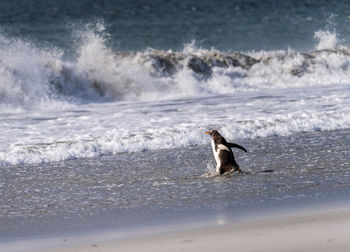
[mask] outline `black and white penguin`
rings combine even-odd
[[[212,137],[212,139],[211,143],[214,156],[217,164],[216,168],[216,172],[220,174],[222,174],[229,171],[238,171],[238,173],[243,173],[240,168],[238,164],[236,162],[232,151],[231,148],[237,148],[247,152],[247,150],[243,147],[237,144],[227,142],[224,137],[223,138],[217,130],[211,130],[213,131],[204,132]]]

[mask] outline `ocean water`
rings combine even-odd
[[[275,200],[302,195],[317,195],[308,193],[305,187],[283,187],[283,183],[301,171],[306,183],[321,191],[321,199],[329,191],[348,190],[348,140],[347,135],[350,124],[350,71],[349,4],[345,1],[123,1],[12,1],[0,2],[0,216],[6,227],[14,226],[13,233],[19,232],[18,220],[54,216],[102,215],[107,212],[128,211],[135,210],[138,214],[151,205],[174,212],[201,206],[205,210],[221,204],[236,207],[247,198],[254,202],[261,191],[268,190],[262,198]],[[248,147],[249,153],[236,153],[242,168],[254,173],[273,167],[277,172],[268,175],[224,178],[224,187],[220,178],[205,179],[200,176],[212,169],[213,161],[208,136],[203,133],[209,129],[217,129],[229,140]],[[284,150],[288,162],[281,163],[276,154]],[[283,141],[298,139],[299,146],[282,145]],[[235,198],[219,197],[223,192],[237,192]],[[282,194],[273,194],[276,185],[281,185]],[[332,140],[340,145],[327,148]],[[329,178],[330,188],[321,187]],[[323,176],[325,171],[335,176]],[[267,165],[261,165],[260,160],[265,160]],[[297,171],[284,173],[289,168]],[[198,192],[189,197],[188,192]],[[71,202],[68,206],[61,202]]]

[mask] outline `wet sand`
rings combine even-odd
[[[93,242],[80,245],[42,250],[51,252],[96,251],[106,252],[113,251],[154,251],[255,251],[349,251],[350,245],[349,233],[350,229],[350,207],[345,209],[314,213],[300,214],[294,216],[273,218],[238,224],[230,224],[194,230],[155,235],[115,241]]]

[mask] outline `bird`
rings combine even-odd
[[[232,148],[237,148],[247,152],[247,150],[243,147],[235,143],[230,143],[226,141],[224,137],[220,135],[220,133],[216,130],[212,130],[210,131],[204,132],[212,137],[212,142],[211,140],[212,149],[216,162],[217,166],[216,167],[216,172],[220,174],[223,174],[227,172],[233,171],[233,172],[237,171],[240,174],[244,173],[240,168],[236,161],[235,161],[233,153],[231,149]]]

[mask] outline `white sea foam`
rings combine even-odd
[[[334,32],[333,32],[321,30],[315,32],[314,37],[320,40],[317,46],[316,47],[317,50],[333,49],[334,48],[337,46],[338,42],[337,34]]]
[[[202,49],[190,43],[180,52],[148,50],[144,52],[121,53],[113,51],[109,46],[103,33],[103,27],[100,23],[97,28],[87,28],[78,33],[80,40],[74,57],[67,57],[61,50],[36,47],[33,43],[0,35],[0,125],[2,132],[0,139],[0,166],[48,162],[128,152],[177,148],[210,143],[204,132],[209,128],[217,128],[227,139],[248,138],[288,135],[300,132],[343,129],[350,128],[350,91],[349,48],[338,45],[337,39],[331,34],[319,32],[315,36],[321,40],[317,48],[322,51],[303,53],[288,51],[252,52],[246,55]]]
[[[2,106],[15,105],[19,107],[31,107],[45,101],[64,101],[71,102],[78,98],[89,102],[99,100],[160,100],[202,96],[217,94],[233,94],[241,91],[296,87],[297,86],[316,86],[334,84],[346,84],[350,82],[349,73],[350,50],[346,47],[336,47],[338,42],[336,35],[327,31],[319,31],[314,34],[320,41],[316,48],[322,51],[303,53],[291,51],[263,51],[251,53],[242,56],[255,61],[251,64],[241,60],[239,55],[212,50],[208,50],[196,47],[194,42],[187,44],[181,52],[148,50],[144,52],[128,53],[115,52],[110,48],[103,32],[103,25],[98,23],[95,28],[88,27],[77,33],[80,41],[73,58],[65,57],[62,51],[56,49],[38,48],[30,42],[9,38],[0,34],[0,57],[0,90]]]

